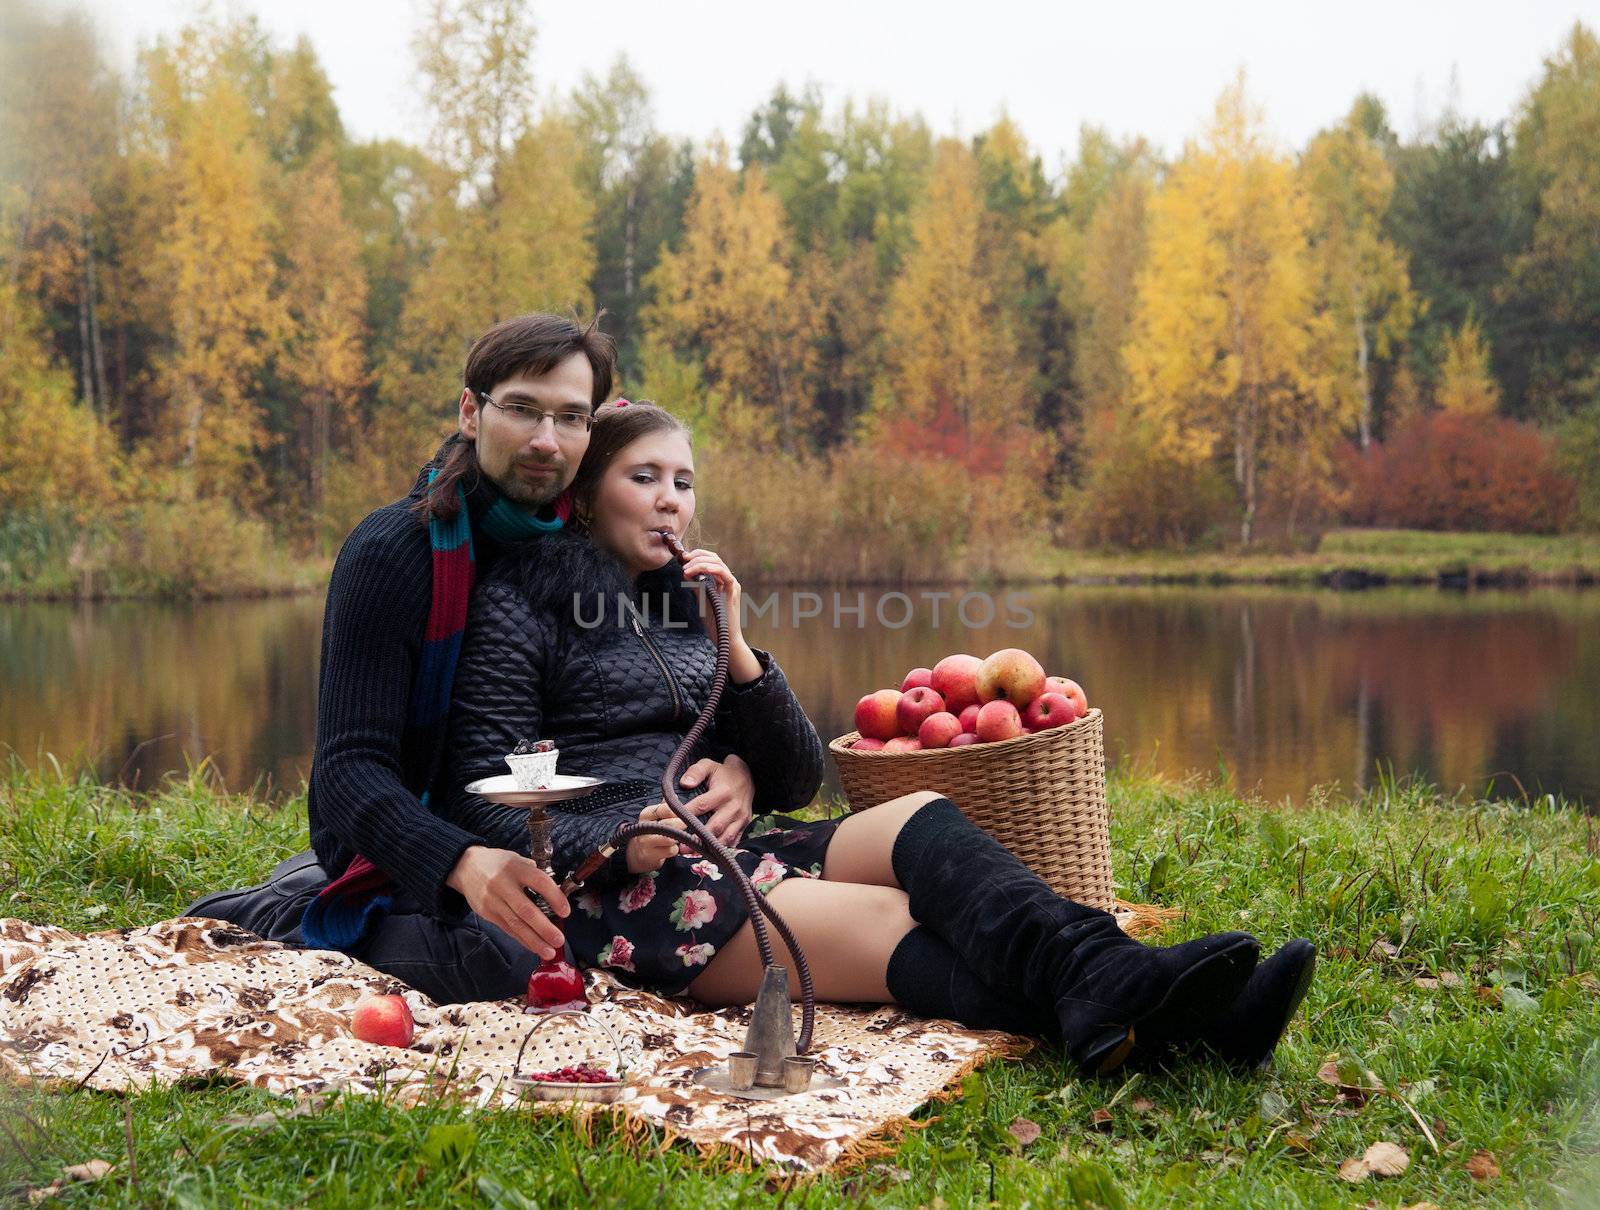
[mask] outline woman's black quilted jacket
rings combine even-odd
[[[464,791],[473,779],[507,773],[504,757],[521,740],[550,739],[559,747],[559,772],[600,777],[609,783],[595,794],[554,808],[554,864],[560,877],[606,841],[620,821],[636,819],[642,807],[662,800],[659,775],[708,698],[715,665],[715,646],[700,624],[695,595],[683,585],[677,561],[632,583],[616,560],[580,536],[562,533],[543,537],[502,560],[474,594],[454,684],[447,753],[451,816],[493,845],[527,853],[526,811],[492,805]],[[742,687],[728,682],[713,726],[689,760],[736,753],[752,767],[757,812],[795,809],[810,803],[822,781],[823,749],[817,733],[770,655],[757,651],[763,674]],[[625,866],[620,852],[597,882],[623,878]],[[685,802],[702,791],[679,790]]]

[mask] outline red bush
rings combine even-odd
[[[1566,524],[1575,502],[1575,484],[1557,468],[1554,445],[1532,427],[1505,418],[1436,412],[1414,418],[1399,429],[1385,445],[1375,445],[1364,454],[1349,448],[1341,460],[1341,470],[1350,492],[1345,517],[1351,524],[1438,530],[1527,532],[1555,532]]]

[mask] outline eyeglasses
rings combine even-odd
[[[513,425],[530,433],[538,430],[546,419],[552,420],[557,434],[561,436],[574,436],[586,432],[591,428],[593,420],[592,413],[587,410],[566,410],[548,412],[536,406],[519,402],[501,403],[485,392],[479,391],[475,395],[486,404],[492,405],[501,411]]]

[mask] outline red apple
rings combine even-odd
[[[851,750],[862,751],[873,751],[882,750],[885,745],[885,741],[876,738],[864,737],[858,739],[850,746]]]
[[[399,995],[366,996],[355,1005],[351,1021],[351,1032],[358,1040],[375,1044],[399,1047],[409,1047],[414,1036],[414,1021],[407,1002]]]
[[[932,687],[932,672],[929,668],[919,667],[911,670],[905,677],[900,688],[903,693],[918,687]]]
[[[945,711],[945,704],[938,693],[927,687],[916,687],[901,695],[897,708],[896,715],[900,732],[908,736],[917,735],[923,721],[934,714]]]
[[[885,742],[883,751],[895,753],[921,751],[923,746],[918,738],[903,736],[896,736]]]
[[[1022,719],[1017,707],[1008,701],[996,700],[986,703],[980,710],[976,726],[976,735],[980,741],[989,742],[1010,739],[1024,734]]]
[[[1088,713],[1088,705],[1085,693],[1077,682],[1066,677],[1052,676],[1046,679],[1045,691],[1058,693],[1072,700],[1080,717]]]
[[[1023,723],[1031,733],[1072,723],[1080,716],[1074,701],[1059,693],[1045,692],[1028,704],[1023,713]]]
[[[973,733],[967,732],[963,732],[951,739],[948,747],[953,748],[979,743],[978,737]]]
[[[977,676],[978,699],[984,703],[999,700],[1011,702],[1020,710],[1044,691],[1046,678],[1042,665],[1030,654],[1018,648],[1008,648],[995,652],[983,661]]]
[[[862,697],[856,706],[854,718],[857,731],[866,737],[887,740],[900,733],[896,712],[902,695],[898,690],[882,689]]]
[[[942,711],[931,715],[921,723],[918,737],[924,749],[943,748],[949,746],[950,741],[957,736],[964,733],[960,722],[955,715]]]
[[[977,704],[971,704],[960,711],[959,718],[963,731],[970,733],[976,733],[976,721],[981,707]]]
[[[976,657],[966,654],[956,654],[944,658],[935,665],[932,671],[932,687],[944,700],[946,708],[954,713],[979,702],[977,687],[977,674],[983,662]]]

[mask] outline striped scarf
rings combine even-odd
[[[412,684],[403,745],[432,744],[433,756],[426,786],[431,786],[441,758],[455,670],[461,647],[476,570],[471,516],[464,490],[457,484],[458,507],[453,518],[429,517],[429,532],[432,561],[432,591],[420,662]],[[301,930],[306,946],[353,953],[394,905],[390,875],[358,853],[341,876],[334,880],[309,903],[302,918]],[[560,529],[570,513],[570,496],[564,491],[554,504],[555,520],[540,520],[497,493],[477,521],[484,534],[504,545]],[[430,790],[423,790],[421,805],[429,809]],[[430,486],[439,471],[432,469],[427,477]]]

